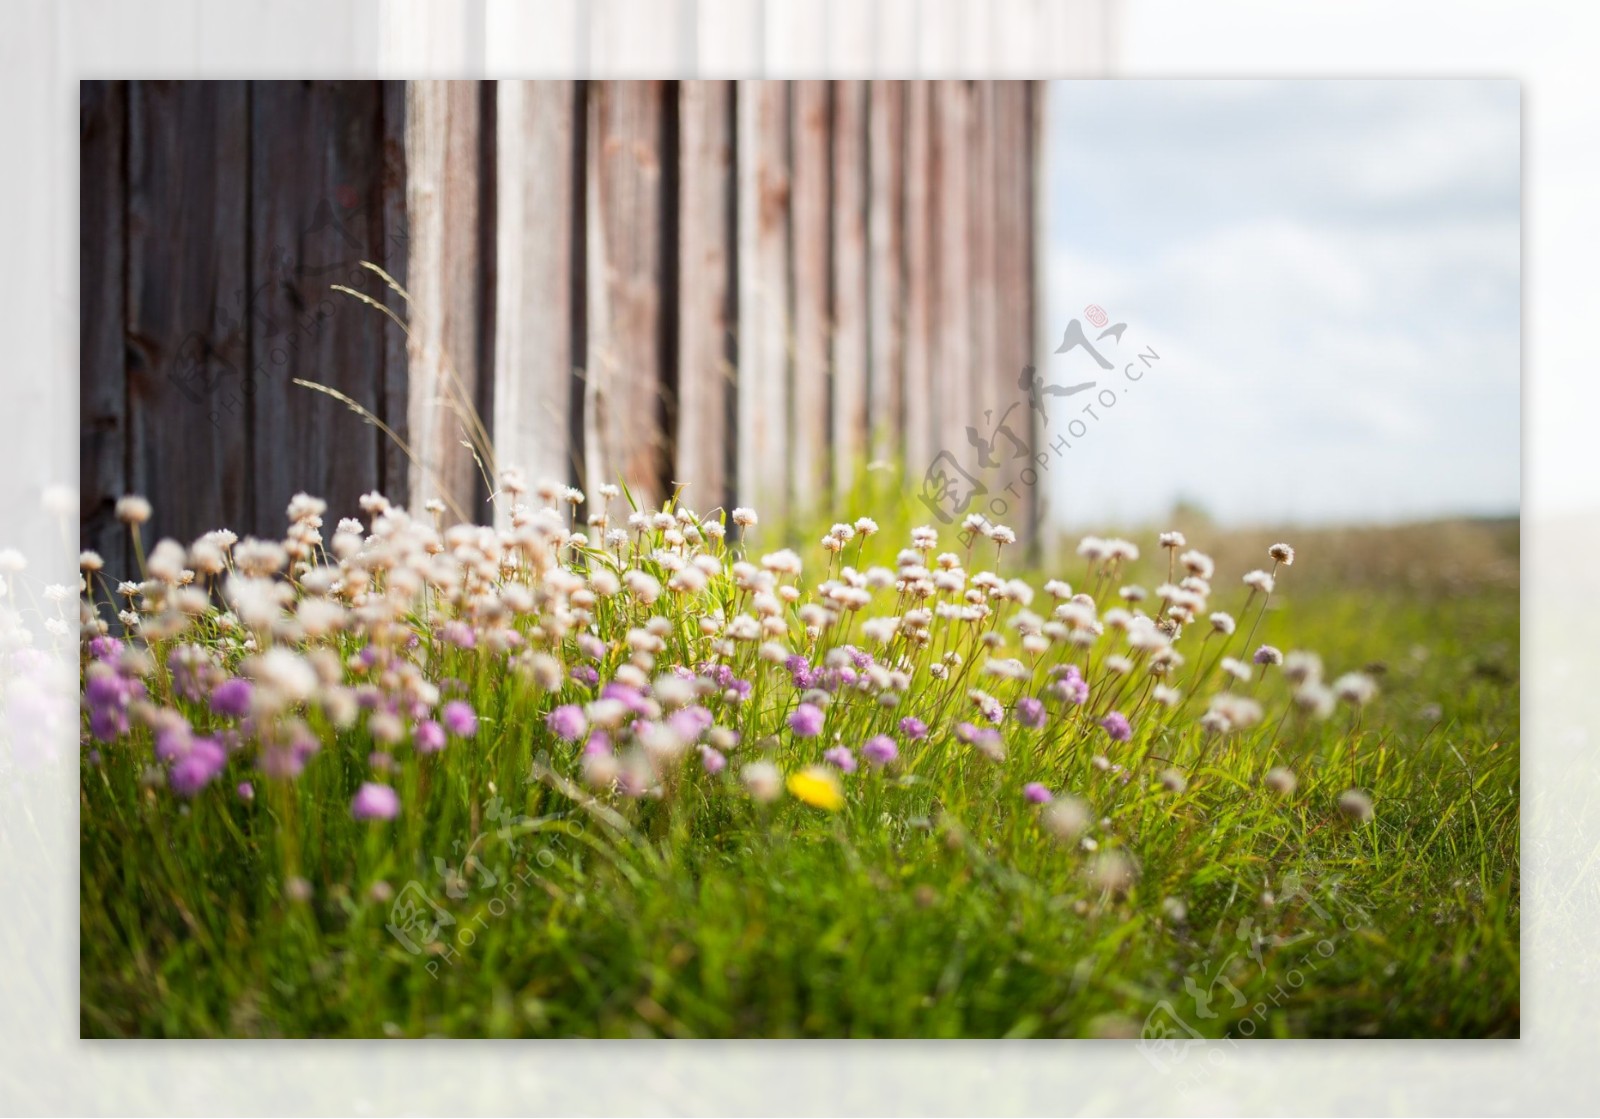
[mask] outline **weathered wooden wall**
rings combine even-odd
[[[1030,81],[694,81],[686,82],[497,82],[500,232],[495,272],[502,292],[494,386],[498,458],[576,485],[620,477],[644,500],[657,501],[679,485],[697,508],[752,502],[774,516],[815,514],[872,459],[899,460],[919,480],[944,450],[995,497],[969,507],[1029,530],[1036,514],[1033,487],[1016,485],[1033,440],[1033,417],[1017,380],[1033,349],[1036,302],[1036,185],[1042,90]],[[992,445],[988,466],[971,433]]]
[[[84,82],[80,99],[80,469],[82,546],[100,551],[118,576],[132,572],[125,533],[113,518],[114,501],[123,493],[145,493],[157,506],[145,540],[171,534],[187,541],[206,529],[227,526],[241,533],[281,533],[288,500],[299,489],[323,495],[341,512],[354,511],[359,494],[372,488],[405,492],[405,459],[396,447],[334,399],[291,384],[297,378],[317,381],[344,393],[404,432],[408,381],[404,338],[378,311],[329,290],[343,283],[398,307],[400,300],[358,262],[375,260],[405,283],[410,249],[406,225],[403,82]]]
[[[972,508],[1028,531],[1036,515],[1032,486],[1013,486],[1033,440],[1033,418],[1016,379],[1033,348],[1036,307],[1036,180],[1043,90],[1034,82],[954,81],[689,81],[84,83],[81,100],[82,540],[124,573],[129,560],[111,509],[119,493],[144,492],[158,507],[148,533],[189,539],[211,527],[276,534],[290,496],[300,488],[329,498],[331,517],[356,513],[358,495],[374,487],[413,504],[441,495],[468,517],[486,518],[486,484],[463,442],[466,403],[481,414],[501,464],[581,486],[619,477],[652,503],[681,485],[695,507],[756,503],[771,517],[817,513],[870,459],[901,459],[914,478],[965,471],[990,489]],[[342,391],[410,442],[412,457],[333,398],[291,384],[298,377]],[[379,311],[331,287],[354,286],[410,322],[409,338]],[[411,290],[408,304],[360,264],[376,260]],[[974,436],[993,445],[988,466]]]

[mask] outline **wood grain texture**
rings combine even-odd
[[[408,284],[411,243],[407,196],[408,171],[405,148],[407,82],[401,81],[381,81],[381,180],[376,189],[380,200],[383,238],[379,263],[403,289]],[[382,364],[383,378],[380,396],[383,420],[402,440],[409,439],[409,406],[410,388],[408,342],[405,331],[389,323],[382,323],[382,352],[373,355],[373,362]],[[381,492],[396,504],[407,505],[410,499],[410,464],[401,445],[385,436],[379,440],[381,469],[376,483]],[[410,311],[404,299],[385,285],[373,295],[403,321]]]
[[[281,531],[286,501],[301,488],[330,498],[337,516],[371,487],[416,504],[444,492],[470,517],[488,516],[462,422],[437,401],[462,397],[484,406],[500,453],[532,476],[585,485],[620,477],[651,504],[682,482],[696,508],[750,503],[771,523],[814,509],[850,483],[863,458],[902,458],[916,488],[939,450],[976,469],[968,426],[990,441],[1003,421],[1030,446],[1038,441],[1016,377],[1038,344],[1040,87],[1026,82],[573,82],[528,83],[85,84],[81,105],[83,539],[114,553],[125,545],[110,510],[121,491],[147,489],[159,508],[156,530],[186,538],[221,524],[257,534]],[[1042,486],[1017,486],[1025,462],[1000,434],[989,486],[1009,501],[1003,519],[1025,534],[1038,520]],[[424,468],[335,401],[287,383],[294,376],[325,382],[361,401],[412,442]],[[349,281],[413,323],[410,341],[379,312],[327,289]],[[409,306],[354,263],[373,258],[413,293]],[[910,19],[904,5],[870,21],[881,41]]]
[[[906,198],[905,123],[906,82],[873,80],[870,84],[867,159],[870,167],[869,202],[868,320],[870,352],[867,417],[871,435],[871,455],[876,460],[891,460],[903,453],[905,352],[905,285],[904,264]]]
[[[793,249],[793,360],[789,395],[793,436],[790,447],[789,505],[792,513],[803,516],[821,507],[829,492],[829,407],[832,372],[829,361],[830,314],[829,270],[830,256],[830,90],[828,82],[802,81],[793,84],[790,116],[792,168],[791,242]]]
[[[678,214],[678,405],[673,482],[685,487],[684,499],[697,511],[732,506],[735,464],[731,434],[736,422],[736,249],[734,141],[734,86],[728,81],[692,81],[680,83],[680,177]]]
[[[937,452],[933,390],[934,330],[934,204],[932,150],[932,86],[925,81],[908,82],[905,113],[904,224],[904,406],[904,452],[908,476],[914,485],[920,481]]]
[[[963,463],[969,462],[966,426],[976,423],[972,363],[972,295],[969,188],[969,91],[964,81],[940,81],[933,84],[932,171],[931,182],[934,198],[932,232],[933,277],[932,388],[937,451],[948,451]]]
[[[256,388],[251,397],[251,469],[258,525],[281,533],[291,497],[301,490],[328,500],[328,517],[359,516],[358,498],[382,477],[384,436],[338,401],[292,382],[299,378],[338,390],[377,414],[383,414],[385,335],[397,328],[377,310],[333,288],[339,284],[378,298],[386,286],[360,262],[386,263],[383,184],[382,89],[374,82],[260,82],[251,88],[250,282],[257,298],[250,328],[251,366]]]
[[[831,133],[833,149],[832,248],[832,463],[831,476],[835,495],[846,492],[865,465],[868,447],[869,317],[871,310],[868,294],[868,182],[867,83],[862,81],[835,82]]]
[[[579,113],[576,83],[561,81],[498,81],[497,156],[498,190],[494,440],[500,467],[517,466],[527,477],[569,484],[578,474],[566,438],[576,384],[572,324],[575,278],[573,274],[575,131]]]
[[[788,142],[788,86],[777,82],[739,82],[737,89],[738,261],[739,265],[737,491],[739,502],[759,507],[762,515],[781,522],[787,515],[787,477],[791,423],[787,395],[790,337],[788,308],[790,275],[788,229],[790,205]]]
[[[477,507],[478,466],[462,443],[472,429],[464,407],[478,398],[478,360],[482,306],[479,228],[480,168],[480,106],[477,82],[421,81],[408,86],[406,131],[407,205],[410,240],[409,441],[416,458],[409,473],[410,505],[418,511],[429,498],[440,497],[467,519],[482,519],[488,511]]]
[[[664,498],[668,456],[666,421],[671,387],[664,302],[668,293],[667,258],[664,242],[666,195],[663,182],[665,86],[659,82],[601,82],[588,85],[588,154],[590,207],[587,248],[589,278],[588,363],[585,372],[587,486],[621,480],[642,506],[658,506]]]
[[[227,526],[243,532],[253,525],[256,505],[248,466],[252,397],[263,391],[251,370],[250,343],[255,317],[246,247],[249,150],[248,95],[244,83],[138,82],[129,87],[126,310],[127,488],[152,498],[156,515],[144,528],[146,546],[161,535],[187,542],[204,530]]]
[[[960,449],[991,489],[991,506],[984,514],[1009,526],[1013,497],[1004,490],[1014,471],[1015,448],[1007,441],[1008,424],[1015,416],[1006,417],[997,384],[997,328],[996,194],[995,171],[997,160],[993,83],[975,82],[969,85],[969,112],[964,147],[967,152],[966,166],[968,281],[965,286],[970,317],[970,363],[962,378],[968,389],[968,409]],[[987,447],[976,448],[965,429],[971,429]]]
[[[1030,400],[1018,381],[1024,368],[1033,362],[1033,231],[1029,101],[1030,83],[1019,81],[995,81],[990,112],[993,147],[991,171],[994,195],[994,244],[993,363],[984,373],[992,388],[995,410],[1005,417],[1010,430],[1031,450],[1037,445]],[[1031,538],[1037,526],[1038,495],[1042,487],[1034,461],[1015,458],[1015,448],[1005,439],[1000,439],[996,451],[1005,455],[1003,479],[1012,508],[1007,523]]]
[[[127,82],[88,81],[80,86],[80,213],[79,346],[80,376],[80,548],[97,551],[104,559],[107,573],[116,577],[129,572],[127,537],[114,515],[114,503],[127,489],[126,463],[128,439],[124,329],[124,309],[126,169]]]

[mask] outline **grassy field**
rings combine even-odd
[[[1298,534],[1294,565],[1275,567],[1265,550],[1279,534],[1185,532],[1217,565],[1204,606],[1171,645],[1184,659],[1162,679],[1182,696],[1163,708],[1147,672],[1154,644],[1132,652],[1113,611],[1121,585],[1164,585],[1176,557],[1142,534],[1138,561],[1068,559],[1046,572],[982,536],[964,547],[952,528],[918,563],[953,552],[962,584],[929,600],[984,607],[968,620],[934,616],[921,644],[901,629],[875,644],[866,619],[906,615],[915,605],[892,579],[859,612],[807,610],[842,566],[894,568],[913,516],[863,489],[848,516],[879,515],[881,532],[823,551],[824,526],[795,537],[804,575],[778,574],[775,619],[761,636],[805,657],[802,673],[749,640],[716,645],[736,614],[765,615],[729,565],[785,543],[768,525],[677,545],[657,527],[644,550],[558,545],[573,585],[503,565],[472,575],[478,544],[446,541],[443,555],[470,575],[412,592],[398,573],[419,556],[365,566],[389,611],[350,598],[350,572],[405,533],[319,560],[346,577],[333,591],[301,573],[294,618],[321,616],[298,603],[324,597],[343,612],[321,638],[242,594],[260,624],[175,611],[176,584],[144,588],[149,657],[101,645],[85,653],[86,683],[115,676],[128,725],[91,727],[87,700],[81,787],[81,1029],[85,1036],[517,1036],[1136,1037],[1517,1036],[1519,1028],[1519,603],[1514,521]],[[1219,668],[1222,652],[1248,662],[1259,645],[1320,653],[1327,688],[1352,672],[1378,684],[1370,703],[1338,702],[1324,719],[1278,664],[1252,665],[1248,683]],[[635,678],[628,661],[642,665],[643,697],[603,751],[586,736],[614,720],[597,687]],[[1101,636],[1074,641],[1084,619],[1044,588],[1052,575],[1094,595]],[[618,557],[664,584],[657,599],[595,576]],[[704,586],[673,586],[671,553],[712,555]],[[239,715],[206,694],[238,673],[255,691]],[[1089,691],[1081,705],[1051,687],[1053,668],[1074,663]],[[259,658],[269,644],[315,668],[315,683]],[[1275,572],[1266,600],[1240,583],[1250,567]],[[1200,725],[1223,691],[1234,726]],[[1067,617],[1029,646],[1027,613],[1047,621]],[[444,729],[445,747],[424,750],[423,721]],[[750,689],[735,703],[710,661]],[[498,613],[471,579],[500,580]],[[866,744],[883,737],[897,757],[876,765]],[[1209,611],[1234,614],[1233,634],[1213,633]],[[190,743],[200,737],[223,746],[214,765]],[[1126,741],[1104,725],[1113,709],[1131,724]],[[206,651],[205,668],[173,652],[186,644]],[[531,609],[504,587],[518,581],[534,590]],[[1155,593],[1134,607],[1160,618]],[[1003,580],[1029,582],[1031,605]]]

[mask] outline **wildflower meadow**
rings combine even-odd
[[[1133,1037],[1168,1072],[1185,1046],[1249,1037],[1516,1036],[1519,996],[1517,590],[1436,571],[1367,578],[1403,545],[1378,536],[1364,567],[1342,543],[1338,572],[1305,540],[1210,547],[1197,529],[1085,538],[1035,562],[1008,528],[979,518],[937,529],[920,523],[896,485],[864,482],[817,526],[767,524],[750,508],[693,510],[688,493],[643,509],[618,485],[584,491],[501,475],[490,526],[446,524],[441,506],[413,514],[373,493],[339,520],[313,495],[294,498],[282,539],[240,539],[221,527],[191,542],[143,539],[150,503],[130,495],[118,505],[141,566],[125,573],[81,555],[81,1029],[85,1036]]]

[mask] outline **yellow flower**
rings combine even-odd
[[[819,766],[812,766],[788,776],[786,784],[791,794],[807,804],[830,811],[836,811],[843,806],[844,800],[838,781],[831,772]]]

